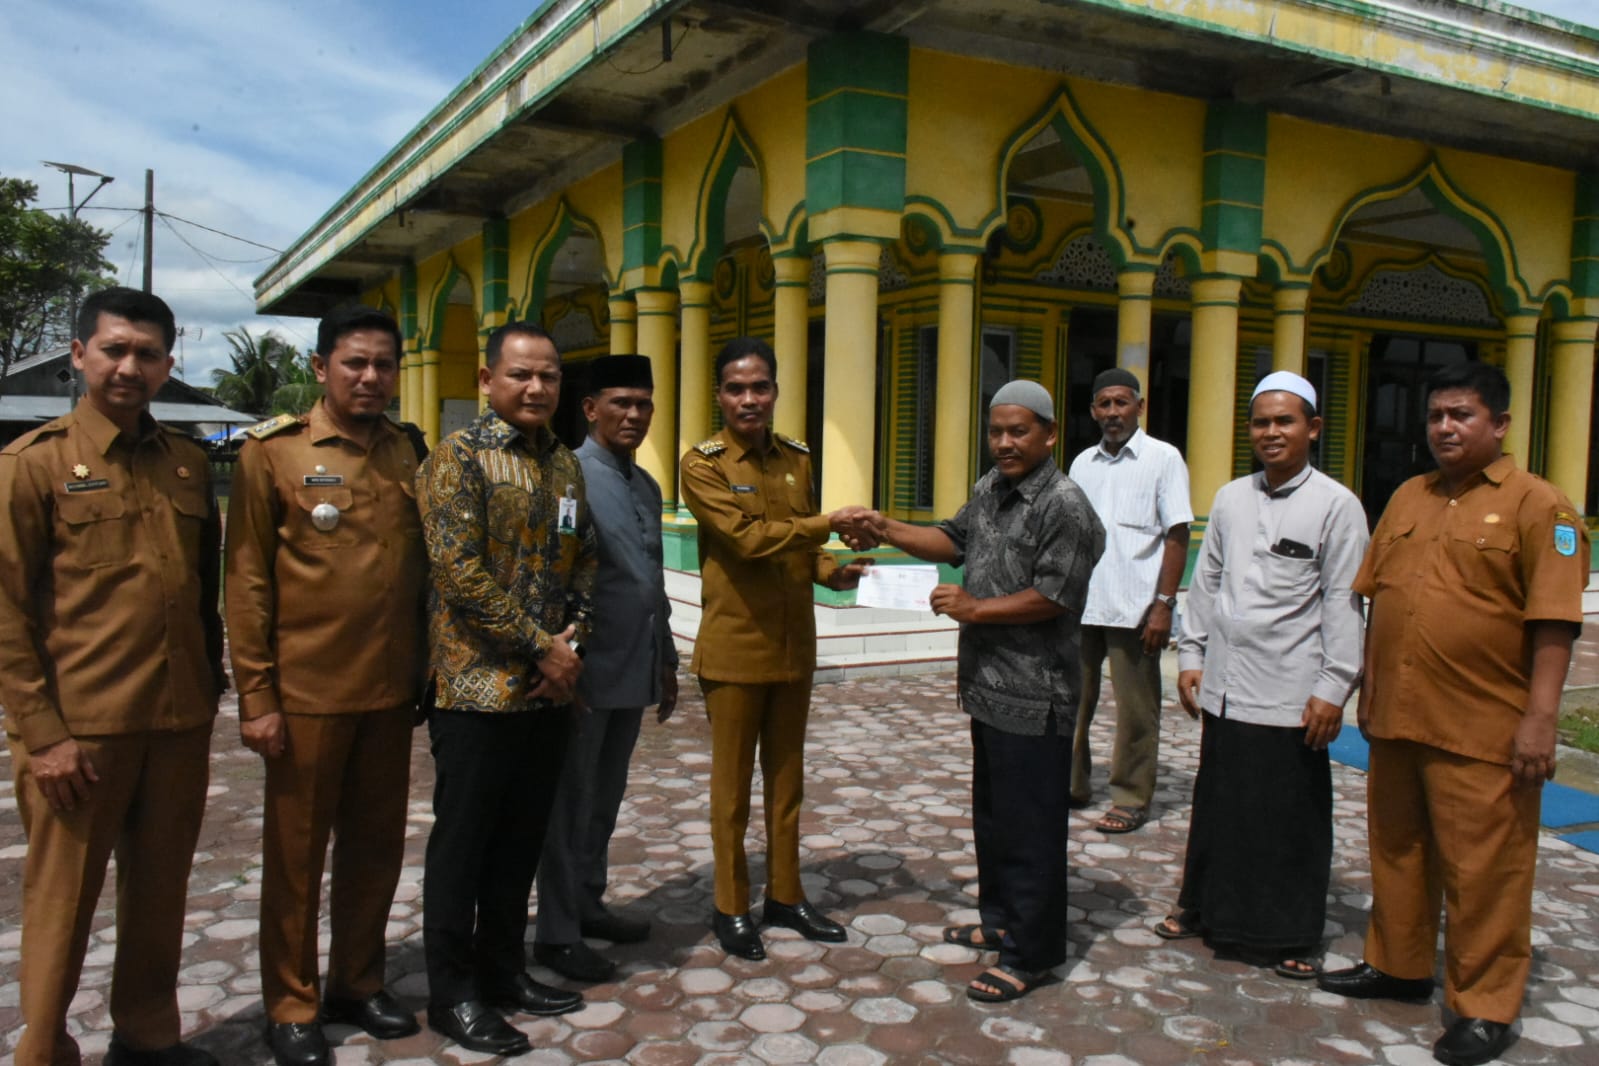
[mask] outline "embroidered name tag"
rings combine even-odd
[[[753,493],[757,492],[757,485],[735,484],[731,484],[730,487],[733,492],[738,493]]]
[[[342,486],[344,482],[343,475],[304,475],[303,484],[308,487]]]
[[[64,483],[65,491],[69,493],[87,492],[105,489],[109,487],[109,479],[97,479],[68,482]]]

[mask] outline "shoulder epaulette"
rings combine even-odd
[[[694,450],[708,456],[714,456],[726,450],[727,445],[723,441],[713,438],[699,442],[693,446]]]
[[[290,414],[281,414],[257,424],[245,430],[246,435],[256,440],[264,440],[292,426],[298,425],[301,421],[298,416]]]
[[[19,453],[37,441],[65,430],[66,425],[64,416],[28,431],[10,442],[0,449],[0,454],[14,455]]]
[[[806,443],[786,436],[779,433],[775,435],[778,441],[803,453],[809,454],[810,450]]]

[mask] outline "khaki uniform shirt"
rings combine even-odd
[[[218,614],[220,527],[205,452],[190,439],[145,417],[137,440],[123,438],[116,425],[85,401],[70,413],[24,435],[0,452],[0,701],[6,709],[6,730],[32,752],[71,737],[190,729],[210,722],[226,682],[222,666],[222,628]]]
[[[816,659],[813,583],[825,583],[838,565],[822,548],[831,535],[827,516],[817,514],[808,449],[800,443],[771,432],[764,447],[747,447],[726,429],[687,452],[680,462],[680,482],[683,498],[698,522],[703,612],[692,660],[692,672],[706,680],[757,683],[803,680],[814,671]]]
[[[307,416],[277,418],[253,429],[240,455],[230,495],[226,547],[226,603],[229,641],[242,718],[253,719],[272,713],[315,714],[391,709],[417,700],[425,667],[425,555],[413,481],[419,459],[407,434],[385,418],[380,421],[369,449],[340,436],[321,401]],[[337,508],[337,524],[319,530],[311,512],[323,502]]]
[[[1590,569],[1587,533],[1570,502],[1549,482],[1517,469],[1511,456],[1503,456],[1469,481],[1456,497],[1449,496],[1437,472],[1413,478],[1402,485],[1384,510],[1353,588],[1372,600],[1367,670],[1374,697],[1367,730],[1375,737],[1414,741],[1482,761],[1510,764],[1515,733],[1528,697],[1532,653],[1526,623],[1537,621],[1583,622],[1581,596]]]
[[[579,460],[544,426],[528,437],[490,410],[440,443],[417,472],[418,498],[432,573],[429,606],[430,657],[437,679],[437,707],[472,712],[517,712],[551,707],[550,701],[526,695],[543,678],[536,664],[567,625],[575,626],[574,640],[589,640],[598,550]]]

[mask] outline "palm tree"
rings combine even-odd
[[[213,395],[227,406],[250,413],[263,414],[272,409],[274,396],[282,385],[302,381],[298,370],[299,354],[291,344],[270,331],[257,338],[245,328],[223,333],[231,349],[228,355],[233,368],[212,370]]]

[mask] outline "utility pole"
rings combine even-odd
[[[80,209],[99,191],[115,179],[112,177],[75,164],[46,161],[42,161],[44,165],[62,172],[68,176],[69,186],[69,221],[75,223]],[[78,296],[75,278],[70,291],[68,326],[69,335],[77,336]],[[74,179],[77,175],[96,177],[99,181],[95,188],[89,192],[81,202],[76,201]],[[69,403],[70,407],[76,407],[79,395],[79,384],[77,374],[69,368],[68,372],[71,378]]]
[[[154,183],[153,169],[147,169],[145,173],[145,205],[143,209],[144,219],[143,274],[142,288],[145,293],[150,293],[152,289],[153,255]]]

